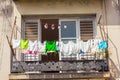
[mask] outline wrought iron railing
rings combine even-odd
[[[59,72],[67,73],[72,72],[105,72],[109,71],[108,62],[107,60],[65,60],[65,61],[63,60],[61,61],[52,61],[46,62],[38,61],[34,62],[36,61],[19,62],[19,61],[12,62],[11,68],[11,72],[13,73],[28,72],[56,72],[54,71]]]

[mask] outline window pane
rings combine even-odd
[[[72,37],[76,37],[76,21],[61,21],[61,38],[67,38]]]

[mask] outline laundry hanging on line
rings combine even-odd
[[[107,41],[101,41],[98,45],[98,49],[102,50],[107,48],[108,46]]]
[[[21,39],[20,42],[20,48],[25,50],[28,49],[29,40],[27,40]]]
[[[98,39],[95,39],[89,40],[85,42],[81,40],[77,42],[69,41],[66,43],[65,44],[62,40],[61,42],[55,41],[45,41],[44,43],[40,43],[42,42],[35,40],[37,41],[26,40],[20,39],[22,40],[13,39],[12,42],[12,46],[14,49],[18,48],[24,51],[22,52],[24,53],[31,54],[35,54],[35,55],[39,53],[41,54],[45,54],[51,52],[55,52],[55,55],[58,50],[59,52],[64,54],[64,55],[68,56],[72,54],[77,54],[81,53],[81,51],[85,53],[90,51],[91,49],[92,53],[94,53],[99,49],[103,49],[108,47],[107,46],[104,40],[102,43],[102,40]]]
[[[56,41],[46,41],[46,52],[51,52],[51,51],[55,53],[56,54],[57,53],[56,46]]]
[[[14,39],[12,39],[12,43],[13,47],[12,45],[13,49],[21,47],[20,46],[20,40]]]

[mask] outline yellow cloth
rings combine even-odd
[[[25,40],[21,39],[20,42],[20,48],[25,50],[28,49],[28,45],[29,41],[27,40]]]

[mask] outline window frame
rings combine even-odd
[[[63,39],[76,39],[77,40],[79,36],[78,37],[79,31],[78,32],[79,28],[79,26],[78,28],[79,24],[77,20],[79,19],[75,18],[77,19],[72,18],[68,19],[70,18],[63,19],[65,18],[61,18],[60,20],[59,18],[59,24],[60,26],[58,27],[61,27],[61,22],[64,21],[75,21],[76,23],[76,37],[63,38],[61,36],[61,28],[59,28],[59,40],[61,41]]]
[[[60,26],[59,31],[59,41],[62,41],[62,39],[64,40],[65,38],[65,40],[67,39],[70,40],[68,39],[72,40],[70,39],[76,40],[76,44],[79,39],[79,35],[80,31],[79,32],[80,29],[79,24],[80,26],[79,21],[79,19],[77,18],[62,18],[60,19],[59,20],[59,26],[60,24],[59,28]],[[61,22],[64,21],[75,21],[76,23],[76,37],[62,38],[61,36]],[[78,54],[70,56],[62,56],[62,53],[60,53],[59,56],[60,58],[58,59],[62,60],[62,58],[67,58],[65,59],[69,58],[67,59],[71,58],[69,59],[75,58],[77,61],[78,57]]]
[[[28,23],[33,22],[37,22],[38,24],[38,39],[36,40],[41,41],[41,34],[40,36],[41,32],[41,26],[40,19],[25,19],[23,23],[24,24],[23,27],[23,31],[21,32],[23,32],[22,36],[23,34],[22,38],[25,39],[25,25],[28,21]]]
[[[23,18],[22,23],[23,24],[21,30],[22,30],[21,37],[22,37],[22,39],[27,39],[25,38],[25,27],[26,27],[26,23],[35,22],[38,24],[38,30],[37,30],[38,31],[38,38],[37,39],[38,41],[41,41],[41,36],[40,36],[40,33],[41,33],[41,27],[40,26],[42,26],[40,25],[40,20],[39,19],[25,19]],[[29,61],[30,58],[33,58],[34,57],[34,59],[32,60],[32,61],[40,61],[41,60],[41,56],[38,54],[38,55],[34,55],[34,56],[29,54],[23,54],[21,55],[21,59],[22,61]],[[36,59],[38,57],[38,60],[33,60]],[[26,59],[25,57],[27,57]],[[29,59],[28,59],[29,56]],[[35,57],[36,56],[36,57]]]

